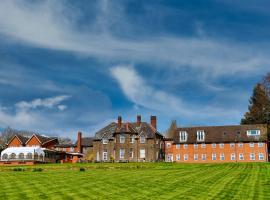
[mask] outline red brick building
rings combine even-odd
[[[122,122],[122,117],[118,116],[118,123],[113,122],[108,125],[96,133],[93,144],[93,149],[95,161],[102,162],[116,161],[117,162],[149,162],[160,161],[164,160],[164,136],[157,131],[157,120],[155,116],[151,116],[150,123],[144,122],[141,121],[141,116],[137,116],[137,122]]]
[[[177,128],[172,139],[166,139],[166,155],[165,160],[168,162],[200,163],[207,162],[266,162],[269,160],[268,149],[269,148],[268,131],[267,125],[259,124],[255,125],[247,125],[225,126],[211,126],[189,127],[185,127]]]

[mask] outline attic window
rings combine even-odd
[[[179,134],[179,138],[180,142],[186,142],[187,140],[187,138],[188,136],[186,131],[180,131]]]
[[[103,141],[103,144],[108,144],[108,139],[104,138],[102,141]]]
[[[204,141],[205,139],[205,132],[203,130],[199,130],[198,132],[197,130],[197,141]]]
[[[260,134],[260,130],[247,130],[247,136],[259,136]]]

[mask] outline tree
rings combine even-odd
[[[166,133],[166,137],[169,138],[173,138],[175,130],[177,129],[177,124],[176,120],[172,120],[171,123],[171,124],[169,128]]]
[[[244,117],[241,121],[241,124],[266,124],[264,123],[270,124],[270,98],[268,94],[266,89],[262,83],[258,83],[255,87],[254,86],[253,93],[249,101],[250,104],[248,108],[248,112],[245,113]]]

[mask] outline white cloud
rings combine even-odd
[[[66,105],[59,105],[58,108],[61,112],[62,111],[68,108],[67,107]]]
[[[120,9],[113,12],[109,10],[112,3],[108,1],[101,1],[101,6],[97,20],[90,26],[97,27],[101,27],[101,31],[97,28],[90,30],[83,31],[78,29],[76,25],[76,18],[72,17],[74,10],[57,1],[43,1],[36,3],[24,1],[8,0],[2,0],[0,6],[0,32],[10,38],[32,45],[59,50],[70,51],[87,55],[95,56],[99,58],[121,61],[148,62],[170,66],[178,67],[181,66],[194,68],[210,76],[214,75],[251,72],[260,73],[268,69],[269,65],[268,52],[265,48],[254,46],[239,44],[235,45],[233,42],[217,40],[203,37],[199,38],[189,38],[168,36],[160,37],[152,37],[145,40],[126,40],[115,37],[106,29],[109,23],[115,16],[120,19],[119,15],[123,15]],[[121,17],[123,24],[125,16]]]
[[[59,105],[62,101],[66,100],[71,97],[68,95],[59,95],[61,96],[57,96],[49,98],[41,99],[42,98],[35,99],[29,102],[25,101],[18,102],[16,105],[17,108],[20,109],[29,109],[33,108],[34,109],[40,107],[52,108],[58,105],[59,110],[63,110],[67,108],[66,107],[65,105]]]

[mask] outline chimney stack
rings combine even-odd
[[[137,126],[140,126],[141,124],[141,115],[137,115]]]
[[[156,130],[157,128],[157,121],[156,116],[151,116],[151,124]]]
[[[118,127],[121,128],[122,124],[122,117],[120,116],[118,116]]]
[[[82,153],[82,133],[80,132],[78,132],[77,139],[77,151],[78,153]]]

